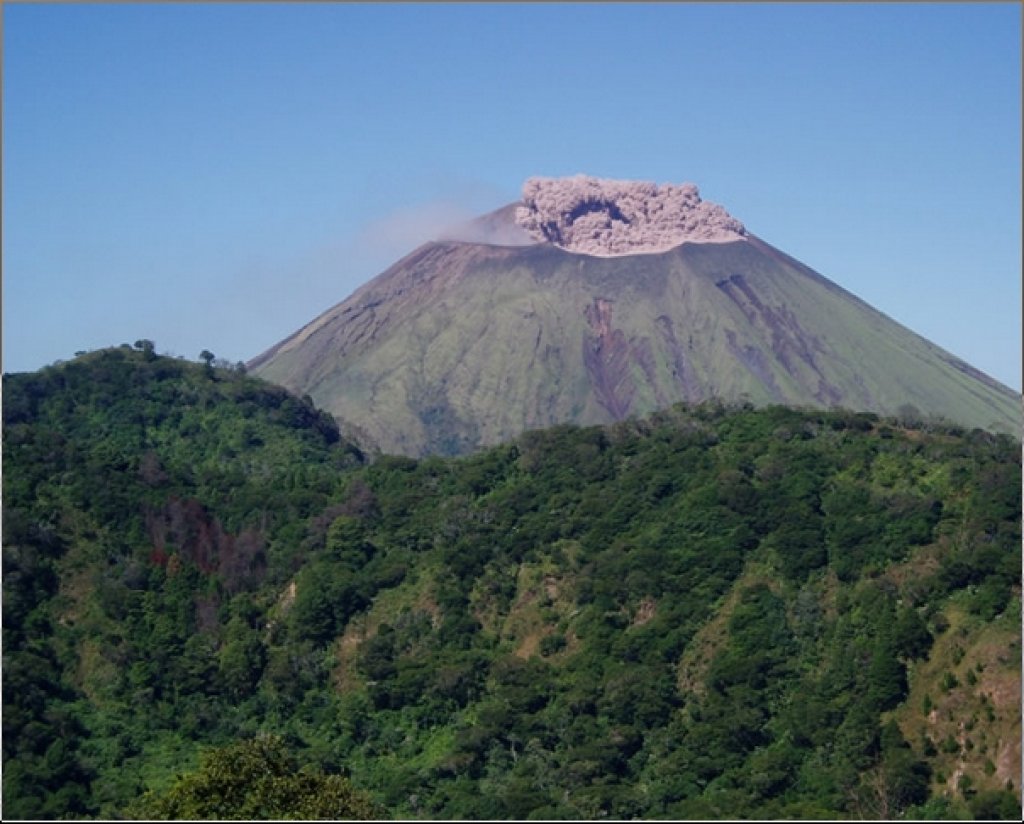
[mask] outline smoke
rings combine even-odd
[[[453,201],[439,199],[394,211],[364,227],[357,240],[358,244],[368,251],[397,257],[405,254],[425,242],[438,239],[450,231],[451,227],[464,224],[475,215],[470,209]]]
[[[535,241],[548,241],[569,251],[599,256],[613,256],[666,251],[684,242],[725,242],[744,238],[746,231],[742,223],[728,214],[721,206],[703,201],[696,186],[690,183],[658,185],[650,182],[610,180],[577,175],[569,178],[529,178],[523,186],[523,205],[516,210],[515,220]]]
[[[390,253],[393,257],[404,254],[425,242],[435,240],[446,240],[507,246],[531,245],[537,242],[527,231],[517,224],[515,214],[516,204],[510,204],[483,215],[467,206],[448,200],[436,200],[395,211],[363,228],[359,238],[360,245],[372,252]]]
[[[516,204],[511,204],[460,225],[450,226],[438,239],[506,246],[516,246],[531,245],[537,242],[527,231],[516,223]]]

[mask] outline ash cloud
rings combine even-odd
[[[686,242],[727,242],[746,238],[746,231],[742,223],[727,213],[721,206],[703,201],[696,186],[690,183],[660,185],[649,182],[601,179],[582,175],[566,178],[531,177],[524,183],[522,205],[516,209],[515,221],[535,241],[552,243],[569,251],[604,257],[662,252]]]

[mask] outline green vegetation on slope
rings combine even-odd
[[[283,390],[234,372],[156,356],[149,341],[101,352],[32,374],[3,376],[3,440],[4,814],[17,817],[51,817],[114,809],[142,789],[149,777],[178,762],[185,741],[218,727],[211,719],[219,707],[200,698],[209,689],[230,697],[248,690],[249,670],[263,659],[262,645],[246,628],[254,616],[250,593],[286,582],[309,549],[302,544],[304,522],[327,505],[339,474],[362,461],[359,452],[342,440],[332,419]]]
[[[1019,810],[1020,445],[1009,437],[942,426],[913,430],[868,414],[702,404],[604,428],[554,427],[463,459],[383,457],[366,466],[328,420],[302,401],[241,374],[119,348],[4,381],[4,816],[10,817],[120,816],[188,788],[201,752],[279,734],[286,773],[346,778],[394,817],[457,818],[957,817]],[[924,689],[939,716],[922,735]]]

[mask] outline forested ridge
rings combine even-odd
[[[312,403],[230,368],[160,356],[144,340],[3,380],[3,813],[5,818],[192,817],[331,816],[308,800],[317,792],[354,816],[425,818],[1016,818],[1020,811],[1021,443],[986,431],[851,412],[700,404],[602,428],[554,427],[460,459],[366,456]],[[270,763],[275,777],[256,788],[223,781],[224,772],[256,775]]]

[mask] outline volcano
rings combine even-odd
[[[1020,395],[879,312],[849,292],[753,234],[720,206],[703,201],[693,184],[664,185],[578,176],[564,179],[532,178],[524,185],[522,201],[487,214],[445,238],[422,245],[344,300],[248,363],[251,372],[311,398],[387,454],[458,454],[508,439],[525,430],[561,423],[600,424],[640,416],[679,402],[719,401],[845,408],[888,415],[914,415],[1015,434],[1021,430]]]

